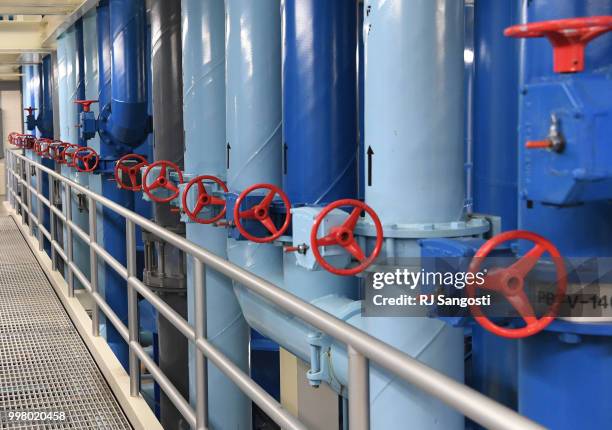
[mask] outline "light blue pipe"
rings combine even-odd
[[[75,144],[79,144],[79,135],[77,125],[79,121],[79,112],[78,105],[73,102],[78,99],[84,94],[78,94],[83,92],[81,75],[83,71],[79,63],[79,44],[82,49],[82,43],[77,41],[82,35],[82,31],[77,31],[75,27],[71,27],[58,38],[58,50],[60,118],[60,137],[62,141]],[[88,247],[78,238],[73,234],[73,250],[74,262],[85,276],[89,277],[90,271]],[[88,233],[88,215],[86,210],[79,211],[77,197],[73,192],[71,206],[73,221],[82,229]],[[61,165],[61,174],[85,186],[89,185],[89,174],[77,172],[75,168]],[[63,195],[64,209],[66,204],[66,195]],[[80,285],[79,281],[75,277],[75,285]],[[64,227],[64,238],[68,237]]]
[[[191,175],[209,174],[225,179],[225,41],[224,0],[182,0],[183,88],[185,143],[185,171]],[[249,368],[248,355],[249,334],[247,325],[233,291],[231,279],[209,270],[206,275],[207,331],[208,339],[247,373]],[[209,424],[210,428],[249,429],[251,424],[251,407],[249,399],[213,365],[208,364],[208,396]],[[227,258],[225,229],[194,223],[186,223],[186,234],[188,239],[224,258]],[[192,263],[188,260],[188,306],[189,322],[194,323],[194,292]],[[195,398],[195,352],[190,343],[190,395],[193,402]],[[202,130],[206,130],[204,140]]]
[[[376,210],[383,224],[439,223],[456,221],[463,216],[465,195],[464,182],[464,119],[463,2],[454,0],[367,0],[364,5],[367,11],[364,26],[366,68],[365,73],[365,146],[373,149],[373,163],[372,186],[366,186],[365,196],[368,204]]]
[[[97,100],[99,96],[98,52],[97,12],[93,9],[82,18],[83,22],[84,69],[85,99],[92,100]],[[90,175],[89,182],[90,189],[96,193],[103,194],[103,183],[105,179],[103,175]],[[105,292],[105,265],[103,261],[98,261],[98,270],[97,274],[100,293],[104,296]],[[100,139],[99,135],[95,133],[94,137],[87,141],[87,145],[91,147],[99,154],[101,154]],[[99,243],[104,243],[104,226],[103,222],[97,222],[97,238]],[[104,220],[104,215],[102,206],[97,206],[97,220]],[[100,108],[99,104],[92,104],[91,109],[94,113],[95,117],[98,117]]]

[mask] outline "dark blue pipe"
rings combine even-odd
[[[108,0],[101,0],[97,8],[96,21],[97,25],[98,61],[99,65],[98,69],[99,79],[99,101],[100,111],[110,111],[111,91],[111,54],[110,21],[110,14]]]
[[[285,0],[283,11],[284,28],[283,47],[284,163],[283,185],[293,205],[316,204],[325,204],[340,198],[355,198],[357,193],[356,156],[358,147],[357,124],[357,69],[356,65],[357,43],[356,25],[357,21],[357,1],[346,2],[321,0],[298,0]]]
[[[53,120],[53,106],[52,61],[51,55],[47,55],[42,59],[41,74],[41,100],[39,114],[37,118],[37,126],[40,132],[41,137],[51,139],[54,137]]]
[[[40,132],[41,137],[50,139],[54,138],[53,116],[53,78],[52,55],[47,55],[42,59],[41,72],[41,101],[39,115],[37,119],[37,126]],[[49,177],[47,173],[42,173],[42,189],[44,197],[49,199]],[[43,224],[48,231],[50,231],[50,212],[49,208],[43,205]],[[53,169],[54,167],[54,161],[46,158],[41,158],[41,161],[44,166]],[[51,244],[45,240],[45,250],[50,256],[51,252]]]
[[[83,27],[83,22],[81,18],[75,22],[76,49],[77,51],[77,67],[76,74],[77,80],[76,95],[76,100],[83,100],[86,98],[85,77],[85,57],[84,50]],[[81,137],[81,133],[79,133],[79,140],[78,144],[81,146],[86,146],[86,141]],[[82,106],[78,105],[77,110],[79,117],[83,110]]]
[[[504,29],[518,22],[519,16],[519,0],[514,0],[501,2],[494,0],[479,0],[475,5],[474,31],[475,61],[473,136],[474,140],[473,189],[474,208],[476,212],[495,215],[502,217],[502,229],[507,230],[517,229],[517,202],[516,198],[518,169],[517,133],[518,115],[518,79],[519,71],[518,60],[519,52],[517,43],[503,35]]]
[[[99,127],[101,131],[101,136],[119,147],[135,147],[140,145],[150,133],[151,125],[150,117],[147,112],[147,96],[145,62],[146,34],[145,28],[146,20],[145,4],[143,0],[109,0],[109,23],[111,55],[111,92],[110,104],[105,105],[101,111]]]
[[[111,42],[109,1],[104,0],[99,3],[97,10],[98,56],[99,81],[100,85],[99,103],[103,112],[112,110],[114,81],[112,79]],[[125,265],[127,260],[125,241],[125,220],[112,211],[104,209],[103,214],[103,242],[105,249],[121,263]],[[105,265],[105,297],[110,306],[123,323],[127,323],[127,288],[124,280],[113,270]],[[115,183],[103,179],[102,184],[102,195],[131,210],[134,210],[134,196],[132,192],[118,189]],[[128,366],[128,347],[112,324],[106,323],[107,341],[126,370]],[[116,135],[101,128],[100,153],[103,158],[115,158],[121,154],[121,142],[116,140]],[[112,122],[120,117],[115,111],[112,116]],[[144,110],[147,114],[145,103]]]

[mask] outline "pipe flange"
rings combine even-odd
[[[383,225],[383,233],[385,238],[408,239],[443,238],[461,237],[479,235],[486,233],[490,229],[490,225],[486,218],[482,217],[472,217],[464,221],[456,221],[444,223],[395,224],[391,225]],[[355,229],[355,234],[368,237],[376,237],[376,230],[375,225],[366,221],[361,221]]]

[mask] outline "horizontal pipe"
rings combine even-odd
[[[445,403],[481,425],[494,430],[543,430],[543,427],[503,405],[407,355],[384,342],[350,325],[285,291],[271,283],[223,259],[150,221],[104,197],[92,192],[79,184],[41,165],[40,169],[93,199],[160,238],[198,259],[211,268],[248,288],[257,294],[343,343],[350,346],[370,360],[380,365],[409,383]],[[38,164],[15,152],[7,151],[17,158],[23,160],[28,164]]]

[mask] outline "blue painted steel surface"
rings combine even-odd
[[[583,108],[573,105],[565,98],[559,98],[559,94],[576,94],[575,89],[592,85],[594,70],[603,70],[610,67],[612,55],[612,34],[607,34],[590,43],[586,51],[586,73],[567,75],[554,75],[552,68],[552,50],[547,40],[531,39],[521,43],[521,85],[524,93],[521,98],[519,137],[519,226],[543,235],[553,242],[565,257],[592,256],[608,256],[612,254],[612,226],[608,221],[612,216],[612,206],[606,202],[592,202],[563,208],[542,204],[536,200],[532,206],[527,200],[531,192],[538,187],[540,196],[544,193],[552,196],[564,186],[558,178],[554,184],[545,179],[550,173],[542,163],[546,158],[554,157],[570,163],[575,162],[580,150],[596,144],[590,134],[580,135],[575,128],[567,130],[573,141],[568,141],[568,150],[561,155],[542,150],[524,149],[525,141],[536,137],[540,139],[546,137],[551,113],[561,113],[563,120],[568,119],[566,112],[577,113],[589,115],[592,111],[590,105]],[[594,15],[612,15],[612,2],[605,0],[597,0],[586,2],[567,0],[554,2],[543,0],[536,2],[523,2],[521,22],[531,22]],[[598,158],[604,158],[609,152],[609,148],[599,148]],[[589,92],[588,100],[598,95],[589,93],[600,89],[594,86]],[[537,99],[530,96],[532,92],[539,95]],[[549,98],[554,92],[555,98]],[[559,90],[552,90],[556,85]]]
[[[283,28],[283,69],[284,161],[284,190],[294,206],[306,204],[315,205],[324,205],[341,198],[355,198],[357,191],[356,160],[358,144],[356,63],[357,47],[357,2],[330,2],[326,0],[284,0],[282,4]]]
[[[585,335],[572,339],[575,343],[566,343],[561,340],[558,333],[547,331],[521,341],[519,348],[519,412],[554,430],[597,429],[609,428],[612,421],[612,408],[609,407],[611,400],[609,387],[612,380],[612,369],[609,364],[612,353],[612,343],[610,337]]]
[[[518,93],[518,45],[514,40],[506,38],[503,34],[505,28],[515,24],[518,20],[520,1],[514,0],[501,2],[494,0],[480,0],[475,3],[475,40],[474,65],[475,69],[474,94],[474,115],[473,134],[474,138],[473,195],[475,212],[502,216],[502,230],[517,229],[517,202],[516,198],[518,169],[517,151]]]
[[[609,148],[595,146],[593,132],[579,129],[589,122],[597,127],[602,126],[588,116],[606,104],[609,113],[611,100],[598,100],[600,89],[597,82],[605,78],[596,75],[609,71],[612,54],[612,35],[604,35],[590,44],[586,51],[586,68],[584,73],[569,75],[554,75],[552,69],[552,50],[547,40],[529,40],[521,43],[521,86],[523,94],[520,108],[519,165],[519,227],[542,234],[554,243],[565,257],[595,257],[612,255],[612,206],[606,201],[594,201],[565,207],[545,205],[538,201],[529,204],[527,198],[532,195],[544,201],[570,201],[575,197],[579,201],[589,200],[592,195],[587,186],[568,196],[567,184],[560,177],[554,182],[543,162],[558,163],[551,158],[557,158],[567,164],[556,165],[566,169],[571,163],[585,162],[583,150],[597,151],[595,156],[602,160],[609,156]],[[591,325],[566,323],[560,326],[519,342],[519,411],[546,426],[553,429],[608,428],[612,420],[608,394],[612,376],[607,365],[612,354],[609,337],[593,336],[601,331]],[[521,22],[530,22],[595,15],[612,15],[612,2],[605,0],[582,1],[568,0],[556,1],[542,0],[534,2],[523,1]],[[560,115],[562,132],[567,133],[567,151],[559,155],[540,150],[524,149],[526,139],[545,138],[552,112]],[[592,332],[578,337],[559,332]],[[527,250],[528,243],[521,251]]]
[[[226,174],[225,83],[225,12],[223,0],[182,0],[183,46],[183,105],[185,136],[185,171],[194,176],[204,174],[213,175],[224,179]],[[208,269],[206,276],[206,288],[207,336],[215,346],[247,372],[249,368],[249,357],[248,353],[249,333],[234,292],[231,280]],[[249,428],[251,421],[250,403],[244,394],[213,365],[208,365],[209,406],[209,426],[216,428]],[[193,223],[186,223],[186,234],[188,239],[227,259],[226,229]],[[192,260],[188,260],[188,310],[190,323],[194,322],[194,295]],[[190,344],[190,397],[195,400],[195,352]]]

